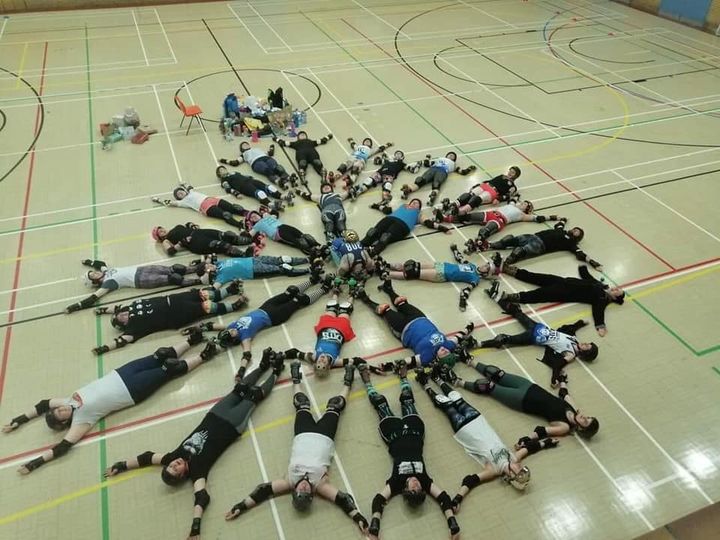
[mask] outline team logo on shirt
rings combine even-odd
[[[198,455],[201,453],[208,438],[208,430],[203,430],[205,431],[196,432],[191,435],[191,437],[185,440],[182,445],[183,449],[187,451],[192,455]]]
[[[433,333],[430,337],[429,339],[430,343],[434,346],[440,345],[444,342],[445,338],[446,337],[442,334],[438,333]]]
[[[547,327],[542,327],[536,329],[535,335],[537,343],[545,343],[549,340],[555,339],[557,334],[556,331]]]
[[[320,339],[325,341],[329,341],[337,343],[343,343],[344,339],[342,334],[337,330],[333,328],[326,328],[320,331]]]
[[[423,462],[415,461],[403,461],[398,464],[397,471],[399,474],[404,475],[422,474],[424,471],[424,466]]]
[[[243,317],[242,317],[234,322],[232,324],[233,327],[239,330],[244,330],[249,328],[251,323],[252,323],[252,318],[247,316]]]

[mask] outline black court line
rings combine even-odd
[[[250,91],[239,74],[234,65],[227,55],[225,51],[210,28],[205,19],[203,17],[202,21],[208,32],[217,46],[223,56],[235,75],[238,80],[245,91],[247,95],[252,95]]]
[[[641,64],[646,64],[655,62],[654,59],[647,60],[631,61],[616,60],[604,58],[597,57],[581,52],[575,48],[574,44],[580,41],[594,38],[596,36],[587,36],[585,37],[581,37],[575,38],[569,41],[567,45],[569,49],[579,56],[585,57],[590,59],[608,63],[621,64],[627,65],[634,64],[634,65]]]
[[[685,175],[634,187],[624,188],[609,192],[569,201],[536,208],[534,212],[539,213],[551,209],[564,207],[626,193],[696,178],[720,172],[720,167],[707,171]],[[127,297],[117,299],[111,302],[106,302],[97,304],[88,310],[98,307],[121,304],[128,301],[143,297],[150,297],[183,289],[189,289],[186,287],[175,287],[157,291],[153,294],[143,293]],[[7,323],[0,325],[0,329],[9,326],[15,326],[23,324],[65,315],[71,317],[75,315],[69,315],[62,311],[51,313]],[[432,230],[424,233],[416,234],[415,237],[420,238],[440,234],[445,234],[438,231]],[[456,228],[461,229],[469,227],[477,226],[477,224],[455,224]],[[415,238],[410,236],[400,240],[400,242],[413,240]]]

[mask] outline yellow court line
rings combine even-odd
[[[66,503],[110,487],[153,471],[150,467],[136,470],[77,490],[47,501],[27,508],[0,518],[0,526],[16,522],[41,512],[55,508]],[[291,423],[294,419],[294,415],[288,415],[256,427],[253,431],[257,434]],[[398,384],[398,380],[394,376],[391,380],[375,385],[376,389],[380,390]],[[365,390],[359,390],[350,394],[349,400],[356,400],[366,395]]]
[[[87,249],[97,246],[110,245],[147,237],[147,234],[139,234],[137,235],[131,235],[111,240],[95,243],[88,243],[52,250],[24,255],[20,257],[12,257],[0,259],[0,265],[13,263],[20,260],[34,259],[44,257],[65,253]]]
[[[25,42],[23,49],[19,66],[18,73],[16,78],[16,82],[15,89],[19,89],[24,68],[28,49],[29,42]]]

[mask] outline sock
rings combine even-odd
[[[412,391],[411,385],[410,384],[407,378],[404,378],[400,379],[400,391],[407,390]]]
[[[368,396],[370,396],[374,394],[377,394],[377,390],[376,390],[371,382],[367,382],[369,383],[365,383],[366,389]]]
[[[325,291],[320,287],[316,289],[308,292],[307,291],[306,295],[309,299],[309,303],[311,304],[313,303],[326,294],[326,291]]]
[[[306,291],[313,284],[310,279],[305,281],[296,285],[296,286],[301,294],[302,293]]]

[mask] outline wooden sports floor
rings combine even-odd
[[[627,288],[629,300],[608,310],[608,335],[600,339],[589,326],[579,336],[600,343],[600,357],[592,364],[576,363],[569,367],[570,388],[582,411],[600,418],[601,432],[590,442],[567,436],[558,448],[529,458],[533,483],[523,495],[499,481],[479,487],[467,499],[458,518],[465,539],[623,539],[635,537],[720,500],[720,338],[717,319],[720,296],[720,44],[718,38],[611,2],[584,0],[383,1],[379,0],[253,1],[16,15],[0,20],[0,350],[0,415],[4,424],[43,398],[66,395],[110,370],[179,339],[169,331],[97,358],[89,350],[117,335],[106,320],[96,319],[91,310],[65,316],[62,308],[88,294],[80,279],[82,258],[99,258],[117,266],[168,260],[150,237],[151,226],[207,220],[190,211],[153,206],[150,196],[166,197],[180,180],[211,194],[223,194],[213,174],[218,157],[236,157],[239,140],[225,142],[215,125],[226,92],[264,94],[281,85],[291,104],[307,110],[309,136],[336,135],[320,152],[329,167],[347,157],[347,137],[391,141],[413,159],[457,151],[462,165],[478,166],[472,177],[451,176],[441,194],[448,197],[515,164],[522,169],[519,190],[542,214],[558,213],[585,230],[584,251],[604,264],[603,279]],[[60,438],[39,420],[0,438],[0,538],[165,539],[186,537],[192,516],[191,488],[168,489],[153,469],[102,480],[107,465],[147,450],[173,450],[216,399],[230,390],[239,354],[223,354],[189,376],[173,381],[141,405],[110,416],[67,456],[22,478],[15,470]],[[285,382],[254,413],[251,429],[225,453],[209,477],[211,504],[203,521],[203,538],[302,539],[324,540],[361,538],[353,524],[334,505],[317,500],[310,514],[299,515],[284,496],[226,524],[223,514],[262,481],[285,474],[292,434],[292,394]],[[390,472],[390,459],[376,431],[376,417],[358,381],[341,422],[331,479],[355,496],[364,514]],[[479,338],[517,329],[479,289],[464,314],[457,309],[457,288],[415,281],[395,285],[448,333],[475,322]],[[426,458],[431,475],[452,495],[477,465],[454,441],[449,424],[414,383],[420,412],[427,423]],[[385,511],[381,536],[389,540],[447,538],[446,522],[433,502],[414,512],[395,499]],[[383,322],[360,303],[352,319],[359,338],[344,347],[345,356],[363,355],[374,363],[406,355]],[[443,235],[419,227],[411,238],[387,248],[386,259],[451,260],[449,243],[464,244],[474,226]],[[144,146],[118,142],[110,151],[100,150],[98,125],[131,104],[158,132]],[[312,328],[323,309],[322,299],[283,326],[262,332],[253,344],[256,358],[264,347],[312,349]],[[479,358],[548,385],[550,374],[533,347],[477,353]],[[468,395],[509,445],[534,428],[538,420],[512,412],[484,396]],[[346,204],[350,226],[362,234],[381,217],[367,206],[380,197],[375,191]],[[175,93],[205,109],[207,133],[194,126],[187,137],[172,99]],[[535,313],[552,326],[590,315],[586,305],[533,306]],[[522,263],[526,268],[575,276],[578,262],[562,252]],[[323,238],[315,206],[302,202],[285,213],[286,221]],[[277,278],[245,283],[253,307],[285,288],[292,280]],[[320,406],[341,387],[341,373],[322,381],[307,376],[313,401]],[[393,376],[375,380],[394,405],[399,392]],[[508,233],[536,232],[545,225],[522,223]],[[140,293],[131,289],[111,294],[110,305]],[[404,172],[395,185],[395,200],[412,175]],[[523,283],[506,277],[503,289],[525,289]],[[266,253],[292,253],[274,243]],[[475,373],[459,365],[460,376]]]

